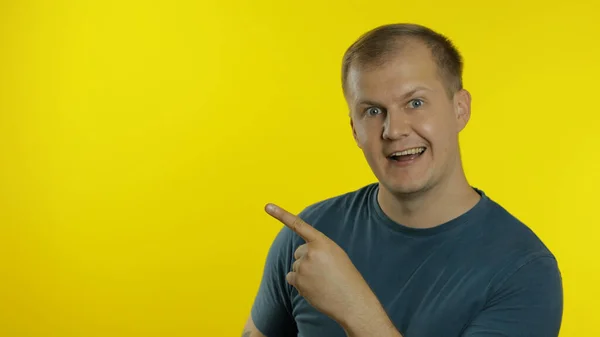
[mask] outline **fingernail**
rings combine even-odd
[[[266,207],[267,211],[270,212],[274,212],[276,208],[273,204],[268,204]]]

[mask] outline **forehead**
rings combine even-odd
[[[437,66],[429,50],[423,43],[411,43],[406,45],[400,50],[389,56],[381,62],[363,65],[358,63],[350,67],[347,79],[347,97],[353,99],[369,99],[382,101],[399,97],[417,87],[426,87],[437,92],[443,85],[439,75]]]

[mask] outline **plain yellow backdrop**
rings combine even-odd
[[[377,25],[394,22],[412,22],[427,25],[451,37],[465,57],[465,84],[473,96],[472,120],[460,139],[469,180],[528,224],[556,254],[564,277],[565,310],[561,337],[597,336],[600,274],[598,244],[599,139],[598,135],[600,60],[598,6],[594,1],[503,1],[492,7],[483,1],[266,1],[76,1],[0,1],[0,337],[239,336],[256,292],[268,247],[281,225],[263,213],[264,204],[272,201],[296,213],[311,203],[364,186],[375,180],[352,138],[340,84],[340,62],[344,50],[361,34]]]

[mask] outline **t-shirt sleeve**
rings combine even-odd
[[[473,320],[463,333],[462,337],[558,337],[560,328],[563,310],[563,293],[561,276],[555,257],[546,255],[535,258],[521,267],[508,278],[495,293],[484,310]]]
[[[292,314],[292,310],[290,294],[290,286],[285,279],[287,274],[291,269],[291,262],[293,257],[292,244],[293,232],[284,226],[274,239],[267,255],[262,278],[259,289],[251,310],[251,316],[257,329],[263,334],[268,337],[277,336],[295,336],[297,328]]]

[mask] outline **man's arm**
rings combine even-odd
[[[280,231],[275,238],[268,252],[264,266],[262,278],[247,322],[244,331],[246,335],[259,337],[292,336],[296,336],[296,324],[291,314],[292,310],[290,295],[291,286],[286,283],[285,276],[291,267],[293,238],[293,233],[289,229],[284,227]]]
[[[256,327],[253,321],[251,316],[250,316],[247,321],[242,334],[242,337],[267,337],[261,333]]]
[[[372,293],[364,302],[364,306],[360,309],[361,311],[352,315],[340,322],[347,336],[348,337],[369,337],[373,336],[382,337],[403,337],[389,317],[374,294]]]
[[[563,310],[563,300],[562,279],[555,257],[548,255],[544,255],[532,259],[515,270],[499,287],[486,306],[466,328],[460,337],[558,337],[560,328]],[[367,300],[361,312],[354,313],[341,323],[349,337],[401,337],[376,299],[372,297]]]
[[[292,256],[294,260],[285,276],[285,281],[298,290],[299,294],[313,307],[340,324],[349,337],[403,337],[396,329],[377,298],[343,249],[316,228],[303,221],[302,214],[296,216],[273,204],[269,204],[266,208],[267,213],[277,219],[306,243],[294,248]],[[270,319],[272,325],[278,320]]]
[[[461,337],[518,337],[522,336],[535,337],[557,337],[561,326],[563,307],[563,299],[562,278],[555,258],[549,255],[545,255],[534,258],[516,270],[500,287],[492,297],[486,307],[467,327]]]

